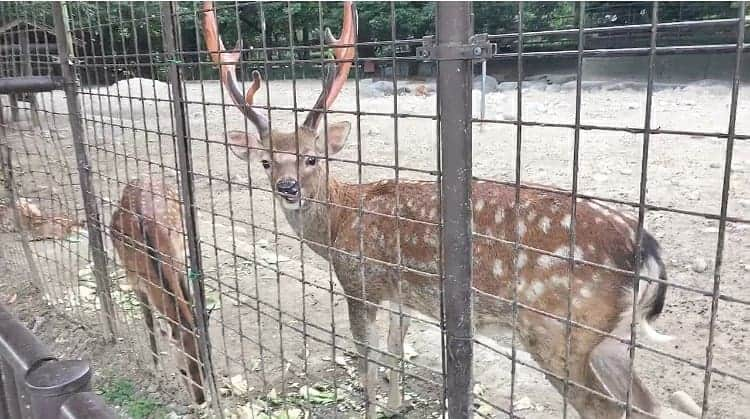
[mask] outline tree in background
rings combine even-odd
[[[105,65],[116,73],[114,77],[163,77],[160,6],[158,2],[70,2],[71,27],[79,38],[85,40],[86,47],[78,56],[86,56],[90,64]],[[268,3],[219,2],[217,16],[225,43],[233,46],[240,36],[247,51],[246,60],[262,61],[263,55],[250,49],[262,50],[264,43],[268,48],[265,58],[272,61],[289,60],[291,56],[290,44],[295,46],[295,59],[302,60],[319,58],[321,53],[320,30],[328,26],[338,33],[342,10],[340,2],[272,2]],[[359,57],[392,56],[391,45],[386,42],[395,39],[417,39],[435,32],[435,4],[430,2],[358,2],[360,42],[384,42],[379,45],[366,45],[358,48]],[[651,22],[652,2],[590,2],[586,4],[585,19],[587,27],[646,24]],[[578,2],[529,2],[524,4],[523,32],[530,32],[577,28]],[[659,21],[666,22],[736,17],[738,2],[662,2],[659,7]],[[505,2],[474,2],[475,32],[494,34],[518,32],[518,4]],[[203,49],[200,27],[200,2],[178,2],[183,62],[208,62],[201,54],[192,53]],[[52,25],[50,2],[0,2],[0,24],[19,19]],[[541,35],[523,40],[525,50],[555,50],[575,48],[576,36]],[[730,37],[725,33],[682,31],[674,43],[679,44],[714,43]],[[216,72],[210,65],[200,66],[187,67],[195,76],[212,77]],[[622,47],[637,41],[622,36],[617,43],[604,47]],[[514,50],[516,42],[513,38],[500,43],[501,50]],[[413,54],[416,46],[411,44],[402,54]],[[261,15],[265,22],[265,32],[261,24]]]

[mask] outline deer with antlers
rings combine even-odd
[[[118,208],[113,215],[110,228],[114,247],[126,271],[127,277],[138,299],[149,334],[149,342],[154,364],[158,364],[158,351],[154,329],[154,309],[165,317],[171,330],[171,337],[182,354],[178,359],[179,369],[193,402],[199,405],[205,401],[199,354],[196,339],[195,323],[186,282],[185,255],[179,196],[176,191],[158,180],[150,179],[130,181],[123,190]]]
[[[636,374],[631,376],[628,344],[634,312],[636,329],[654,340],[668,339],[649,326],[664,308],[667,277],[657,241],[645,232],[639,247],[636,242],[637,220],[590,200],[579,199],[574,213],[571,199],[553,191],[523,188],[517,204],[514,187],[475,180],[472,186],[473,230],[475,234],[473,252],[474,319],[478,334],[499,327],[512,330],[561,394],[566,371],[570,380],[566,397],[583,418],[622,418],[629,390],[635,418],[656,415],[660,406]],[[253,106],[253,97],[262,82],[259,72],[253,72],[253,83],[244,95],[234,72],[241,51],[224,51],[211,1],[203,6],[203,27],[210,56],[219,67],[223,84],[234,103],[252,124],[256,132],[228,131],[228,144],[238,157],[262,162],[278,201],[293,229],[313,251],[330,260],[347,298],[350,326],[358,351],[365,356],[368,345],[378,347],[378,337],[374,327],[378,305],[388,302],[440,319],[441,302],[439,225],[440,221],[439,185],[435,182],[386,180],[367,184],[348,184],[328,175],[320,160],[341,151],[350,132],[349,122],[334,122],[319,132],[320,121],[341,90],[355,54],[356,10],[352,2],[345,2],[342,34],[338,40],[327,34],[335,52],[335,61],[328,64],[323,91],[301,127],[294,132],[272,131],[262,111]],[[390,369],[387,409],[398,412],[402,405],[398,364],[409,320],[391,311],[387,345],[390,356],[384,357]],[[358,366],[366,393],[368,417],[375,417],[376,365],[362,355]],[[636,289],[632,271],[645,278]],[[575,246],[570,245],[571,226],[575,226]],[[569,330],[565,323],[569,309],[572,323]],[[522,246],[516,252],[512,243],[518,240]]]

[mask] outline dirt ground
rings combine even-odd
[[[223,394],[220,405],[229,413],[272,411],[280,406],[310,410],[313,417],[356,416],[361,412],[361,394],[357,391],[345,302],[327,262],[299,244],[279,209],[274,206],[261,165],[246,165],[223,146],[225,129],[244,129],[245,122],[236,109],[223,106],[218,81],[186,83],[200,235],[211,317],[214,368]],[[647,227],[662,244],[671,282],[700,291],[671,288],[656,328],[676,338],[670,343],[648,345],[673,357],[638,350],[635,364],[646,384],[666,406],[672,393],[682,389],[700,404],[704,397],[705,366],[713,283],[719,276],[721,294],[732,298],[720,301],[715,330],[708,416],[715,418],[742,418],[750,413],[750,385],[721,373],[750,378],[750,295],[745,279],[750,273],[749,224],[728,222],[720,275],[713,275],[719,226],[716,220],[662,211],[648,211]],[[113,347],[102,340],[84,237],[32,243],[43,274],[45,300],[66,315],[60,317],[14,274],[0,276],[0,297],[30,325],[46,318],[36,332],[63,354],[89,358],[104,377],[133,376],[141,389],[157,396],[181,415],[186,412],[178,382],[170,372],[152,374],[143,327],[121,272],[113,265],[110,272],[117,289],[119,340]],[[167,101],[154,105],[152,98],[168,99],[168,86],[148,80],[119,82],[120,94],[138,98],[132,102],[88,94],[82,95],[97,201],[106,224],[124,181],[146,173],[175,180],[175,155]],[[357,183],[357,155],[362,151],[362,182],[394,177],[394,170],[377,166],[399,164],[401,179],[429,179],[437,166],[435,96],[362,97],[356,102],[356,85],[348,83],[333,110],[401,114],[396,121],[390,116],[328,115],[331,120],[350,120],[355,128],[340,158],[351,162],[331,162],[331,175]],[[727,141],[702,135],[652,134],[649,139],[647,204],[719,215]],[[575,123],[576,94],[568,85],[533,83],[523,90],[522,119],[544,123],[522,128],[521,181],[571,189],[573,173],[574,129],[549,125]],[[18,151],[24,176],[16,176],[24,195],[61,212],[81,211],[77,175],[64,165],[75,166],[70,130],[65,115],[45,115],[41,132],[31,131],[25,120],[7,133],[7,143]],[[638,202],[643,134],[606,129],[580,130],[578,185],[580,194]],[[726,133],[729,125],[730,87],[722,82],[702,82],[679,86],[660,86],[653,96],[651,127],[699,133]],[[408,334],[406,395],[413,407],[405,416],[417,418],[439,415],[442,388],[441,335],[435,320],[413,322]],[[611,82],[585,89],[581,98],[581,123],[586,126],[643,128],[647,94],[636,85]],[[473,168],[475,177],[506,181],[515,180],[516,125],[487,123],[473,127]],[[515,371],[514,400],[518,416],[529,418],[561,417],[563,401],[540,373],[520,365]],[[492,404],[507,409],[510,402],[511,361],[491,345],[475,345],[475,391]],[[750,219],[750,145],[743,139],[734,142],[728,216]],[[318,94],[319,81],[296,81],[296,98],[291,80],[270,82],[271,105],[279,107],[310,106]],[[514,120],[518,103],[515,89],[488,93],[486,119]],[[739,96],[736,133],[750,135],[750,88],[742,87]],[[291,111],[278,109],[270,116],[274,127],[287,130],[295,123]],[[45,109],[64,112],[62,94],[42,95]],[[481,402],[476,410],[492,418],[505,415]],[[299,399],[303,387],[317,386],[319,398]],[[21,256],[18,250],[0,260],[0,267]],[[474,91],[475,116],[479,116],[479,93]],[[526,353],[519,352],[519,359],[533,364]],[[334,387],[341,403],[332,405]],[[257,103],[266,103],[264,90]],[[107,230],[105,242],[112,256]]]

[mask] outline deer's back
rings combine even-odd
[[[571,277],[568,257],[570,248],[571,199],[563,195],[526,189],[521,190],[517,214],[514,207],[516,190],[512,187],[479,181],[473,183],[473,283],[477,296],[476,313],[481,318],[484,314],[496,317],[498,310],[507,311],[507,302],[517,299],[521,304],[565,316],[569,289],[574,318],[595,323],[618,316],[627,304],[631,281],[626,276],[595,267],[577,264]],[[344,287],[357,294],[361,288],[357,266],[361,246],[366,261],[365,274],[368,298],[372,300],[388,300],[401,291],[404,303],[422,312],[439,308],[439,272],[440,250],[438,185],[433,182],[400,181],[398,187],[398,212],[395,181],[382,181],[362,187],[364,211],[361,221],[357,210],[340,210],[335,219],[338,226],[334,247],[343,251],[337,258],[337,272]],[[636,220],[595,202],[578,199],[576,211],[574,255],[576,259],[626,270],[632,270]],[[357,192],[352,192],[346,206],[357,207]],[[523,245],[515,258],[513,242],[517,239]],[[400,263],[404,267],[399,275],[395,266]],[[549,254],[535,252],[522,247],[530,247]],[[514,287],[512,277],[518,278]]]

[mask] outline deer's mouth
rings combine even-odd
[[[292,195],[288,194],[278,193],[279,198],[282,205],[285,209],[295,210],[299,209],[304,205],[305,201],[302,197],[301,193],[296,194]]]

